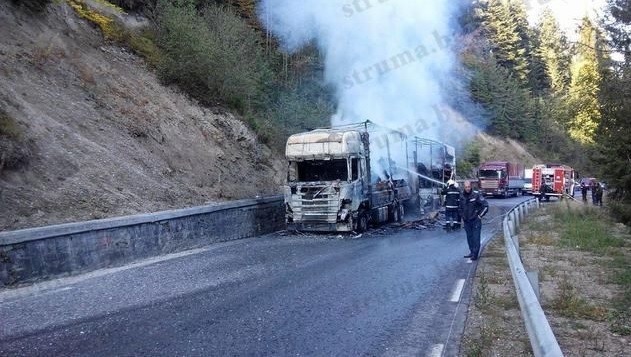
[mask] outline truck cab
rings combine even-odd
[[[549,201],[552,196],[563,200],[564,195],[571,195],[573,192],[575,183],[574,176],[574,170],[569,166],[557,164],[541,164],[533,166],[533,186],[532,193],[540,200],[544,198]]]
[[[523,166],[519,164],[511,163],[503,161],[491,161],[482,163],[479,167],[478,172],[479,189],[480,193],[486,196],[497,196],[501,197],[516,196],[522,193],[524,182],[523,176],[524,176]]]
[[[288,161],[288,169],[287,184],[284,188],[286,211],[286,222],[290,230],[311,231],[334,231],[345,232],[366,230],[370,221],[400,220],[402,213],[402,202],[410,197],[410,190],[405,181],[393,179],[391,172],[386,171],[380,175],[371,173],[371,154],[369,132],[361,130],[327,129],[320,129],[293,135],[288,139],[286,146],[286,157]]]

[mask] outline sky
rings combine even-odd
[[[526,0],[530,16],[529,20],[532,24],[536,24],[540,14],[547,6],[551,9],[559,21],[561,27],[570,39],[575,39],[577,27],[584,15],[587,14],[593,19],[597,19],[597,15],[601,14],[606,4],[606,0]]]

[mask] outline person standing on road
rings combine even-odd
[[[581,182],[581,187],[582,199],[584,203],[587,203],[587,196],[588,188],[586,184],[582,183]]]
[[[488,211],[488,203],[480,193],[472,190],[472,186],[470,181],[464,181],[464,190],[462,198],[460,202],[460,214],[463,221],[470,253],[463,257],[470,258],[473,260],[477,260],[479,255],[481,240],[481,219]]]
[[[602,201],[603,191],[601,186],[599,182],[595,180],[592,184],[592,196],[593,204],[596,205],[602,206]]]
[[[458,213],[460,206],[461,194],[460,190],[456,186],[456,182],[453,180],[449,180],[447,183],[447,187],[443,189],[442,194],[445,195],[445,222],[446,220],[445,228],[448,232],[455,229],[457,224],[459,224]]]

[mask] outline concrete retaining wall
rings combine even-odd
[[[107,267],[122,265],[137,260],[199,247],[214,243],[252,237],[285,228],[283,197],[271,197],[261,199],[236,201],[223,204],[123,217],[4,232],[0,232],[0,288],[52,278],[71,275]]]

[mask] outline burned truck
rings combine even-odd
[[[441,207],[441,192],[448,181],[456,179],[456,161],[455,148],[439,141],[425,138],[414,137],[409,142],[409,156],[408,166],[414,170],[414,173],[411,185],[414,199],[410,200],[415,210],[419,210],[421,215],[435,211]]]
[[[403,203],[410,198],[411,192],[406,177],[397,177],[395,156],[402,155],[405,161],[406,149],[406,138],[400,133],[376,128],[367,122],[359,126],[342,128],[320,129],[293,135],[288,139],[286,146],[286,157],[288,161],[288,182],[284,189],[287,225],[289,230],[333,232],[361,232],[367,230],[369,224],[400,220],[403,214]]]

